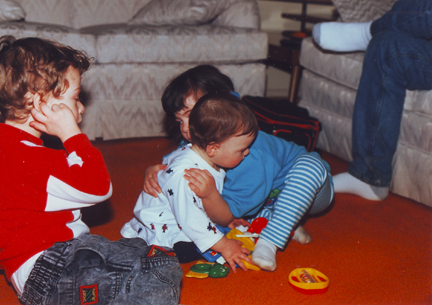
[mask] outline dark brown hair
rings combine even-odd
[[[181,110],[185,107],[184,102],[187,97],[192,94],[197,94],[199,90],[203,94],[212,94],[226,92],[226,93],[234,91],[234,87],[233,83],[229,77],[221,72],[215,67],[211,65],[199,65],[182,73],[174,78],[168,85],[164,91],[162,98],[162,104],[163,108],[166,113],[164,124],[169,137],[178,143],[183,139],[180,130],[179,125],[175,118],[175,113]]]
[[[217,144],[222,142],[235,135],[239,136],[244,135],[256,135],[258,128],[257,121],[255,115],[249,107],[240,99],[229,93],[223,93],[221,94],[208,94],[199,99],[190,113],[189,122],[189,127],[192,143],[204,149],[211,144]]]
[[[85,53],[53,41],[37,38],[27,38],[17,39],[12,36],[2,36],[0,39],[0,122],[7,120],[22,120],[27,118],[30,112],[32,105],[28,103],[25,96],[28,92],[41,94],[42,97],[51,92],[56,99],[67,89],[69,85],[65,77],[66,70],[71,66],[77,69],[81,75],[90,68],[90,60]]]

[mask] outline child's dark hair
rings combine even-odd
[[[229,93],[222,93],[220,94],[208,94],[200,98],[190,113],[189,122],[189,127],[192,143],[204,149],[211,144],[217,144],[222,142],[235,135],[239,136],[244,135],[256,135],[258,130],[258,124],[255,115],[249,107],[240,99]]]
[[[33,37],[18,39],[8,35],[0,37],[0,122],[7,120],[23,120],[27,118],[30,113],[31,107],[25,97],[28,92],[41,94],[42,97],[48,93],[52,93],[54,97],[59,97],[61,93],[67,89],[69,85],[65,76],[67,69],[71,66],[77,69],[81,75],[90,68],[91,60],[85,53],[53,41]]]
[[[175,120],[175,113],[183,109],[184,107],[184,101],[189,95],[194,94],[200,91],[204,94],[214,94],[234,91],[234,87],[233,83],[229,77],[221,72],[215,67],[211,65],[199,65],[184,72],[171,81],[164,91],[162,98],[162,104],[163,108],[166,113],[165,122],[165,129],[173,140],[179,142],[181,139],[181,135],[178,124]]]

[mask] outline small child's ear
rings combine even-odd
[[[206,151],[207,155],[212,158],[216,156],[218,151],[220,147],[220,144],[209,144],[208,146],[207,144]]]
[[[30,91],[29,91],[24,95],[24,99],[26,100],[26,109],[30,109],[34,107],[35,108],[40,111],[41,101],[41,97],[39,93],[34,93]]]
[[[33,107],[37,109],[39,111],[41,110],[41,106],[42,100],[41,95],[38,93],[33,93],[32,95],[32,99]]]

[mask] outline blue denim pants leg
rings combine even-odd
[[[389,11],[380,18],[374,21],[371,26],[371,33],[373,35],[381,31],[387,31],[389,30],[397,32],[409,33],[414,38],[431,40],[432,36],[432,0],[398,0]]]
[[[350,164],[349,173],[361,180],[371,185],[386,187],[390,185],[392,174],[392,159],[396,150],[400,129],[406,89],[413,90],[432,90],[432,41],[428,40],[415,38],[409,33],[386,30],[374,33],[366,51],[363,66],[363,70],[359,85],[354,108],[353,119],[353,160]]]
[[[180,284],[182,276],[182,270],[171,249],[149,247],[141,238],[123,239],[113,242],[97,235],[84,234],[78,238],[62,243],[57,243],[47,250],[43,254],[37,261],[25,285],[23,294],[19,298],[23,304],[126,304],[178,304],[180,295]]]

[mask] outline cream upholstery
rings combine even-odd
[[[162,126],[164,114],[160,100],[164,88],[173,77],[198,64],[213,64],[232,78],[236,89],[240,94],[263,95],[265,87],[265,66],[257,62],[267,57],[267,35],[259,29],[259,13],[256,0],[186,0],[176,3],[176,9],[163,25],[155,27],[155,16],[163,14],[154,10],[166,9],[162,4],[170,4],[167,0],[0,0],[15,3],[24,11],[25,21],[10,21],[10,19],[0,22],[0,35],[10,34],[19,37],[37,36],[56,40],[85,51],[95,59],[91,70],[84,75],[82,84],[87,102],[81,129],[92,139],[98,138],[109,139],[165,135]],[[193,15],[195,25],[181,25],[174,17],[175,13],[183,21]],[[148,17],[139,13],[149,9]],[[22,18],[22,14],[15,14],[17,19]],[[151,5],[150,10],[146,5]]]
[[[363,52],[340,54],[320,51],[313,43],[309,37],[303,41],[300,60],[303,70],[300,91],[300,105],[309,109],[311,115],[321,120],[323,128],[316,146],[348,161],[352,160],[351,144],[352,116],[355,97],[362,69]],[[391,187],[392,192],[412,199],[432,207],[432,190],[431,186],[432,166],[432,91],[407,91],[398,146],[393,162],[394,175]],[[357,22],[371,20],[377,18],[390,8],[394,1],[390,0],[383,1],[365,0],[334,0],[334,4],[339,11],[343,21]]]

